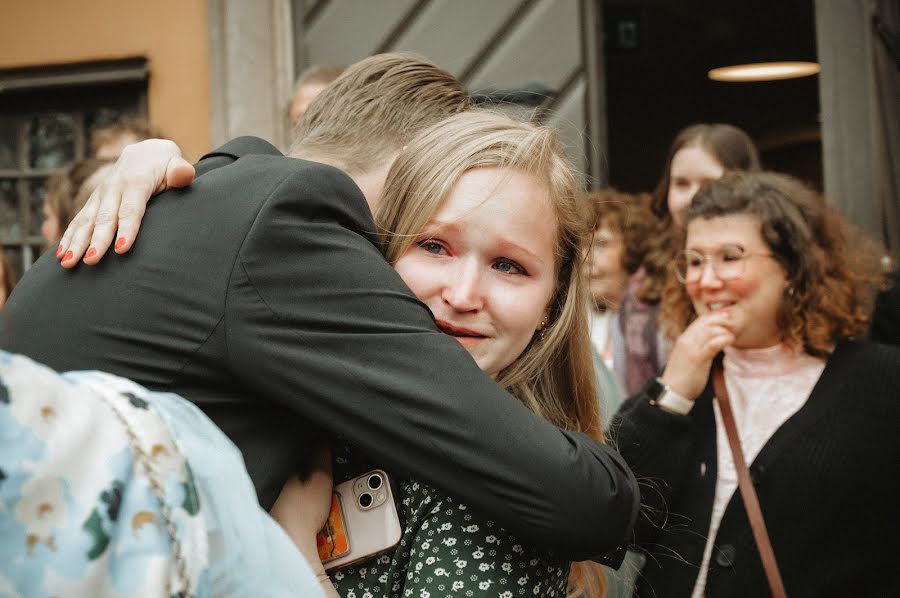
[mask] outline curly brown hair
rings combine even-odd
[[[866,331],[872,299],[885,280],[876,245],[826,203],[821,195],[800,181],[787,175],[769,172],[734,172],[705,184],[697,193],[685,214],[685,223],[699,218],[708,219],[738,214],[752,215],[759,219],[761,236],[786,273],[788,283],[777,318],[785,342],[800,346],[811,355],[826,356],[837,342],[862,335]],[[663,294],[660,319],[667,334],[675,339],[697,316],[684,287],[670,270]],[[685,232],[680,232],[680,247],[684,246]]]
[[[650,194],[629,194],[610,188],[601,191],[589,193],[585,197],[589,206],[592,229],[595,233],[602,225],[621,235],[624,244],[623,267],[628,274],[633,274],[641,265],[659,223],[650,208]]]
[[[651,196],[651,209],[659,220],[656,231],[649,237],[650,243],[646,249],[646,256],[643,266],[645,275],[635,295],[643,301],[654,302],[660,300],[665,284],[669,265],[675,252],[678,233],[674,228],[668,205],[668,196],[671,179],[671,168],[674,157],[681,149],[688,147],[700,147],[716,159],[726,171],[759,171],[760,163],[757,148],[748,134],[738,127],[724,123],[699,123],[684,128],[677,134],[670,147],[661,177]]]

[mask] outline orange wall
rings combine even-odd
[[[210,144],[210,112],[206,0],[0,0],[0,68],[31,66],[134,57],[147,57],[149,69],[148,106],[150,123],[165,135],[177,141],[189,159],[196,159],[208,149]]]

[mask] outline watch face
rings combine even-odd
[[[666,389],[666,387],[658,378],[654,378],[648,382],[644,392],[650,400],[654,401],[659,399]]]

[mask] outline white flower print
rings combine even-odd
[[[434,572],[436,576],[444,576],[449,577],[449,574],[444,567],[439,567]]]
[[[458,558],[454,560],[454,564],[459,568],[464,568],[468,562],[464,560]]]
[[[451,529],[452,529],[452,524],[448,522],[443,524],[439,527],[439,531],[447,531]]]
[[[501,568],[504,572],[509,573],[513,572],[512,571],[512,564],[508,562],[504,562],[503,564],[502,562]]]
[[[499,545],[499,541],[495,535],[491,534],[486,537],[486,542],[491,543],[498,543]]]
[[[487,581],[479,582],[479,589],[484,590],[488,590],[492,584],[494,580],[485,580]]]
[[[423,588],[420,592],[420,598],[430,598],[430,592],[424,589]]]
[[[455,545],[457,540],[455,539],[457,538],[445,538],[442,542],[442,544],[447,545],[445,546],[451,547]]]
[[[460,590],[464,588],[464,582],[462,581],[454,581],[452,585],[452,590],[456,591]]]
[[[478,559],[480,559],[484,557],[483,547],[478,546],[475,552],[472,553],[473,558]]]
[[[28,536],[41,541],[48,541],[53,529],[66,525],[67,513],[63,486],[60,479],[48,477],[30,479],[21,486],[21,498],[16,505],[15,509],[17,518],[24,523]]]
[[[505,591],[499,595],[499,598],[513,598],[513,596],[512,592],[507,590],[508,591]]]
[[[521,586],[523,586],[528,583],[529,577],[527,574],[519,578],[517,583]]]
[[[435,563],[437,559],[435,557],[431,556],[427,557],[429,558],[426,558],[425,562],[427,565],[431,565]]]
[[[465,532],[469,533],[473,533],[477,532],[480,528],[479,529],[478,525],[473,524],[462,528]]]

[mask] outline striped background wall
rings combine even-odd
[[[351,63],[371,54],[388,51],[408,51],[422,55],[452,72],[471,91],[514,90],[528,87],[548,89],[547,97],[538,109],[542,122],[557,127],[579,169],[596,177],[604,178],[588,157],[605,136],[591,133],[599,126],[587,101],[588,75],[584,67],[586,36],[583,30],[585,3],[580,0],[294,0],[296,41],[300,43],[298,72],[306,65]]]

